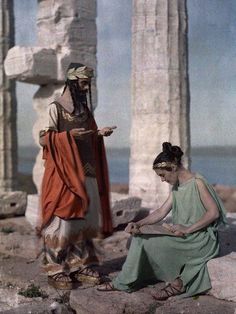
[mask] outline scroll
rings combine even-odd
[[[183,237],[184,235],[183,233],[179,231],[174,231],[176,232],[171,231],[170,227],[168,224],[164,223],[162,225],[160,224],[145,225],[140,227],[139,230],[141,234],[151,234],[156,235],[154,234],[165,235]]]

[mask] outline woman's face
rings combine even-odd
[[[173,170],[169,171],[162,169],[155,169],[156,174],[160,177],[162,182],[166,182],[170,184],[171,185],[175,185],[177,183],[178,179],[178,171],[177,173],[176,169],[171,169]]]

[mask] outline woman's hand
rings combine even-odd
[[[105,127],[101,129],[98,131],[98,135],[103,136],[109,136],[114,132],[112,131],[118,127],[114,126],[111,126],[113,127]]]
[[[140,232],[139,227],[136,223],[132,222],[128,224],[125,229],[125,232],[130,233],[133,235],[135,234],[139,234]]]
[[[177,236],[184,236],[184,235],[189,233],[189,228],[183,225],[179,224],[171,224],[163,223],[163,227],[165,228],[176,235]]]
[[[75,138],[82,138],[87,135],[89,135],[95,132],[92,130],[87,130],[84,128],[74,128],[76,129],[72,129],[70,132],[71,135]]]

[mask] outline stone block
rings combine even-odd
[[[212,288],[208,293],[216,298],[236,302],[236,252],[233,252],[228,255],[213,259],[208,262],[208,269],[210,276],[211,280]]]
[[[63,46],[67,45],[68,42],[74,46],[78,42],[79,36],[82,32],[85,36],[83,37],[86,41],[90,41],[94,38],[95,34],[90,26],[85,28],[83,24],[90,23],[94,25],[92,27],[96,27],[95,20],[97,12],[96,11],[96,1],[94,0],[71,1],[59,0],[55,1],[51,0],[45,1],[39,1],[39,6],[37,22],[37,37],[39,45],[51,45],[53,44]],[[73,32],[73,24],[77,24],[76,28],[77,32],[75,36],[71,36]],[[89,34],[85,35],[85,33],[89,32]],[[52,33],[55,36],[51,36]],[[82,30],[85,29],[85,32]]]
[[[111,314],[132,313],[140,314],[147,313],[149,308],[151,304],[155,303],[151,295],[140,291],[138,292],[128,294],[123,292],[109,293],[99,292],[91,288],[86,290],[78,289],[72,291],[70,297],[70,304],[73,309],[78,313],[89,314],[102,314],[107,313]]]
[[[141,204],[142,200],[140,198],[136,197],[129,197],[131,198],[122,199],[118,201],[115,201],[113,205],[112,210],[113,226],[116,227],[119,225],[127,224],[129,222],[133,221],[135,218],[139,213],[141,209]]]
[[[6,58],[4,64],[6,74],[9,78],[13,78],[19,81],[32,84],[43,85],[53,83],[58,83],[57,72],[57,58],[55,50],[50,48],[49,49],[42,47],[24,47],[16,46],[9,50]]]
[[[0,195],[0,218],[4,218],[14,216],[24,215],[27,203],[27,193],[25,192],[19,191],[15,191],[13,192],[1,192]]]

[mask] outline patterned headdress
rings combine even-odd
[[[154,171],[156,169],[169,168],[173,168],[177,166],[177,164],[173,162],[165,161],[167,162],[162,162],[154,164],[153,167]]]
[[[69,80],[77,80],[78,78],[83,79],[90,79],[94,76],[93,71],[93,69],[82,64],[71,63],[67,71],[66,78]]]

